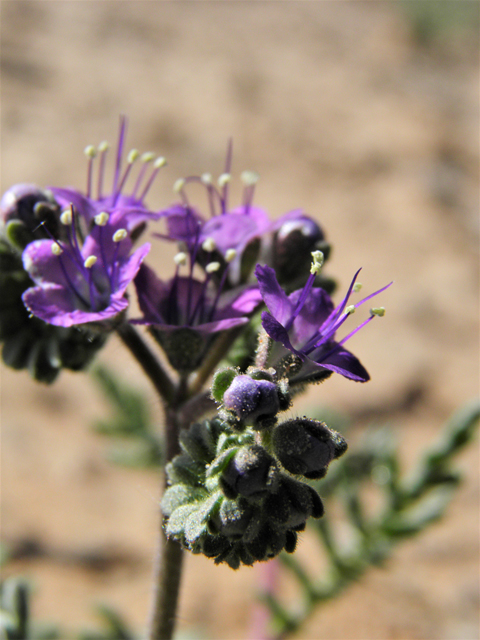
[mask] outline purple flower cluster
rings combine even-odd
[[[322,229],[301,210],[290,211],[274,221],[252,201],[258,177],[253,171],[241,174],[244,187],[241,205],[231,207],[229,201],[232,149],[229,143],[224,171],[215,185],[210,173],[178,180],[173,188],[181,200],[162,211],[151,211],[144,201],[158,172],[166,163],[164,158],[132,150],[125,157],[126,120],[122,116],[111,189],[104,188],[108,143],[84,149],[88,160],[87,185],[85,193],[71,188],[49,187],[48,191],[37,193],[32,184],[12,189],[2,200],[2,226],[29,223],[30,240],[23,251],[23,265],[33,285],[22,294],[23,303],[30,313],[47,323],[61,327],[89,326],[109,331],[125,320],[128,302],[127,287],[134,281],[142,317],[129,321],[149,326],[173,364],[179,360],[171,352],[171,344],[177,345],[188,336],[187,345],[199,343],[198,353],[189,361],[187,352],[183,353],[179,370],[187,366],[192,370],[199,365],[217,334],[245,325],[263,301],[270,311],[262,313],[262,324],[269,336],[287,352],[291,352],[304,363],[304,369],[321,367],[358,381],[367,381],[368,374],[358,360],[343,346],[347,339],[372,319],[373,315],[342,340],[336,341],[335,334],[349,315],[372,295],[353,305],[347,306],[355,284],[355,277],[342,303],[335,309],[327,292],[318,286],[317,269],[313,270],[304,287],[292,291],[298,283],[302,287],[310,254],[328,257],[328,247]],[[134,250],[134,244],[146,224],[162,220],[167,231],[153,235],[178,244],[174,276],[162,280],[144,261],[151,245],[147,243]],[[187,185],[197,182],[205,187],[210,215],[203,215],[187,198]],[[127,192],[134,165],[139,160],[141,164],[132,188]]]

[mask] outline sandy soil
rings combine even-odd
[[[2,2],[2,191],[15,182],[82,186],[87,168],[82,152],[86,144],[115,139],[118,113],[129,114],[129,144],[168,156],[169,165],[153,191],[149,202],[157,208],[171,201],[171,185],[178,176],[207,171],[221,173],[227,138],[233,135],[235,150],[234,172],[253,168],[262,175],[255,200],[276,216],[299,206],[320,220],[335,248],[330,269],[344,287],[357,267],[363,266],[362,282],[371,291],[393,278],[396,284],[382,297],[388,316],[355,337],[355,350],[373,376],[365,387],[338,378],[308,394],[302,407],[320,404],[358,417],[358,430],[382,413],[397,427],[406,466],[435,437],[449,413],[478,393],[478,4],[469,2],[200,2],[21,1]],[[6,566],[4,575],[20,573],[31,578],[35,587],[34,611],[38,619],[60,621],[68,638],[82,625],[93,624],[92,603],[102,601],[121,608],[138,629],[144,624],[149,600],[151,560],[157,523],[158,480],[154,474],[117,468],[105,461],[106,445],[88,426],[105,407],[88,376],[65,374],[49,389],[2,368],[2,537],[11,547],[32,539],[45,551],[44,556],[19,559]],[[473,447],[458,460],[466,479],[446,519],[422,536],[403,545],[384,569],[375,570],[313,618],[299,636],[304,639],[400,639],[473,640],[478,637],[479,582],[478,567],[478,451]],[[198,557],[189,557],[182,595],[180,630],[195,629],[207,639],[249,638],[249,617],[258,580],[256,569],[235,572]],[[100,357],[149,395],[153,415],[160,419],[159,407],[146,381],[119,343],[112,340]],[[422,399],[407,411],[388,412],[410,388],[423,388]],[[169,274],[170,257],[157,244],[152,262]],[[308,559],[313,545],[306,537],[298,553]],[[293,586],[281,583],[288,595]]]

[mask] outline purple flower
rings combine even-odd
[[[252,313],[261,301],[260,291],[255,286],[222,292],[223,277],[218,287],[212,286],[211,275],[220,267],[219,263],[211,263],[207,267],[205,280],[202,282],[193,278],[193,262],[191,265],[189,277],[179,276],[179,267],[187,262],[187,254],[181,253],[176,255],[177,269],[175,276],[167,282],[161,281],[150,268],[143,264],[135,280],[135,284],[140,307],[143,313],[143,319],[131,321],[134,323],[150,325],[152,333],[163,348],[172,366],[179,371],[192,371],[200,365],[217,333],[238,327],[248,322],[248,315]]]
[[[161,212],[166,222],[166,234],[155,234],[160,237],[182,243],[197,263],[204,267],[213,259],[221,263],[220,275],[228,261],[229,267],[227,286],[235,286],[247,282],[254,266],[260,258],[268,262],[290,263],[291,253],[293,234],[300,235],[303,240],[300,252],[297,240],[294,250],[297,260],[299,252],[303,256],[316,248],[315,243],[324,239],[323,233],[318,226],[300,210],[292,211],[275,221],[270,220],[266,211],[252,204],[258,176],[255,172],[244,171],[241,176],[244,187],[241,205],[233,208],[229,207],[229,190],[231,162],[231,144],[229,144],[225,169],[218,180],[218,186],[214,184],[211,175],[193,176],[178,180],[173,188],[181,196],[181,202],[175,204]],[[196,182],[206,188],[210,215],[207,220],[189,201],[185,186]],[[233,249],[236,253],[235,258],[230,261],[226,258]],[[285,273],[289,274],[288,269],[284,268]]]
[[[115,163],[115,167],[111,191],[104,192],[105,167],[109,147],[107,142],[102,142],[97,149],[92,146],[86,147],[85,152],[88,159],[88,165],[87,186],[85,195],[77,189],[49,187],[55,198],[63,208],[73,205],[78,214],[91,223],[95,216],[102,212],[121,214],[123,227],[130,233],[137,229],[145,222],[159,219],[161,214],[150,211],[145,205],[144,200],[158,172],[167,163],[163,157],[157,157],[151,152],[140,154],[136,149],[132,149],[127,156],[126,169],[122,169],[127,123],[126,118],[122,116],[120,120],[120,128]],[[125,187],[134,165],[139,159],[142,164],[130,194],[125,193]],[[98,174],[95,181],[96,196],[94,193],[94,163],[98,155]],[[153,164],[153,168],[147,179],[148,167]]]
[[[248,315],[253,312],[261,301],[260,291],[254,286],[229,291],[222,294],[210,288],[208,273],[204,283],[191,277],[182,277],[177,274],[166,283],[159,279],[149,267],[143,264],[135,280],[139,304],[144,316],[141,320],[132,320],[137,324],[153,325],[158,329],[167,332],[183,328],[192,328],[201,334],[206,335],[229,329],[248,322]]]
[[[67,240],[48,239],[35,241],[29,244],[23,253],[24,268],[37,286],[27,289],[22,298],[27,310],[49,324],[65,327],[89,323],[104,323],[113,320],[129,305],[125,294],[128,284],[133,280],[150,248],[147,243],[130,255],[132,241],[123,225],[124,221],[123,212],[118,210],[110,215],[104,212],[94,217],[94,225],[82,241],[82,221],[72,206],[61,214],[60,220],[67,230]]]
[[[274,270],[267,266],[257,265],[255,272],[263,299],[269,310],[262,313],[262,325],[269,336],[303,361],[302,376],[320,367],[335,372],[355,381],[366,382],[369,378],[369,374],[357,358],[343,347],[346,341],[372,320],[375,315],[383,315],[384,309],[372,309],[369,318],[339,341],[335,340],[335,334],[348,317],[362,304],[389,287],[391,283],[355,304],[347,305],[354,289],[359,270],[355,275],[345,297],[339,305],[335,308],[329,295],[322,288],[313,288],[314,279],[321,265],[319,261],[321,257],[314,252],[314,263],[306,285],[287,296],[278,283]]]

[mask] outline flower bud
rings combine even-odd
[[[227,497],[233,499],[240,495],[254,500],[270,492],[275,490],[278,480],[278,469],[275,460],[268,454],[264,448],[258,445],[252,445],[240,448],[228,463],[221,476],[220,483],[222,490]]]
[[[235,415],[238,421],[243,425],[251,425],[255,428],[261,428],[271,424],[280,408],[280,404],[277,386],[275,383],[268,380],[255,380],[247,375],[238,375],[233,380],[231,384],[225,392],[223,396],[224,407]]]
[[[327,427],[324,423],[306,418],[288,420],[275,427],[272,439],[275,454],[286,470],[294,474],[300,474],[311,479],[320,478],[324,476],[330,462],[344,453],[347,447],[346,442],[341,435]]]
[[[311,252],[317,249],[321,249],[327,259],[329,247],[324,241],[324,233],[314,220],[304,214],[285,221],[276,232],[273,243],[273,267],[280,283],[288,283],[297,279],[299,273],[303,273],[309,268]]]
[[[49,192],[43,190],[32,184],[17,184],[6,191],[2,197],[0,204],[0,231],[16,249],[23,250],[28,243],[36,239],[58,236],[60,229],[58,214],[60,209],[53,197]],[[43,224],[48,225],[49,237],[42,227]]]

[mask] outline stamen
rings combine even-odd
[[[362,287],[362,284],[358,282],[354,284],[353,291],[355,293],[356,293],[360,291]]]
[[[200,182],[206,187],[208,196],[210,211],[212,217],[216,216],[215,201],[215,196],[217,197],[220,203],[222,210],[224,206],[226,194],[226,189],[224,189],[223,199],[221,194],[217,190],[213,184],[213,179],[211,173],[204,173],[200,178]]]
[[[354,313],[356,309],[355,310],[355,305],[350,305],[345,308],[345,314],[350,315]]]
[[[218,186],[221,188],[225,187],[231,180],[231,174],[229,173],[223,173],[219,176],[218,181]]]
[[[132,149],[129,153],[127,157],[127,161],[129,164],[133,164],[140,156],[140,154],[138,150],[136,149]]]
[[[115,204],[123,188],[130,173],[132,167],[134,163],[140,156],[138,150],[132,149],[129,153],[127,157],[127,167],[123,176],[117,189],[114,193],[114,204]]]
[[[109,214],[106,212],[101,212],[94,217],[94,220],[97,225],[103,227],[108,223],[109,218]]]
[[[174,261],[177,266],[185,266],[187,263],[188,254],[184,252],[178,252],[174,257]]]
[[[179,194],[181,193],[185,185],[186,181],[184,178],[180,178],[175,181],[175,182],[173,186],[173,192]]]
[[[166,166],[167,162],[165,158],[166,157],[160,156],[155,161],[153,165],[155,169],[159,169],[165,166]]]
[[[232,262],[235,258],[237,256],[237,252],[235,249],[231,248],[226,251],[225,257],[225,261],[228,263]]]
[[[154,152],[146,152],[141,155],[140,159],[143,164],[138,175],[134,188],[131,195],[135,198],[138,190],[148,168],[148,164],[154,160],[155,156]]]
[[[245,186],[252,186],[256,185],[259,179],[259,174],[253,171],[247,170],[248,171],[243,171],[241,174],[241,180]]]
[[[91,255],[84,261],[84,265],[87,269],[91,269],[98,259],[96,256],[92,255]]]
[[[96,154],[97,152],[94,146],[92,145],[88,145],[84,150],[84,154],[88,157],[86,158],[92,159],[96,157]]]
[[[370,313],[372,316],[376,316],[383,317],[385,314],[385,308],[383,307],[380,307],[376,308],[372,308],[370,309]]]
[[[294,321],[302,309],[312,288],[317,274],[323,265],[324,255],[321,251],[315,251],[311,253],[313,260],[309,276],[293,312],[285,328],[288,332],[292,326]]]
[[[100,155],[100,164],[99,169],[97,191],[97,195],[98,199],[102,199],[103,186],[104,172],[105,168],[106,154],[109,148],[109,145],[107,141],[102,141],[98,147],[98,151]]]
[[[211,274],[217,271],[221,268],[221,264],[218,262],[212,262],[208,264],[207,264],[205,268],[206,273]]]
[[[207,252],[211,253],[212,252],[216,249],[216,245],[215,240],[211,237],[207,237],[202,244],[202,249]]]
[[[112,238],[114,242],[118,243],[127,238],[128,234],[127,230],[122,228],[123,229],[119,229],[114,233]]]
[[[141,161],[146,164],[153,161],[155,157],[155,154],[152,152],[144,152],[141,156]]]
[[[61,255],[63,253],[63,249],[59,243],[53,243],[51,246],[52,255],[53,254],[57,256]]]
[[[143,191],[139,197],[140,202],[141,200],[142,202],[152,185],[155,178],[161,168],[167,164],[166,160],[163,156],[159,156],[153,163],[153,167],[154,169]],[[135,188],[134,195],[137,193]]]
[[[63,225],[67,226],[71,225],[72,221],[72,212],[70,207],[69,209],[65,209],[61,214],[60,217],[60,221]]]
[[[118,181],[120,177],[121,165],[124,144],[127,124],[125,116],[122,115],[120,118],[120,127],[118,143],[114,178],[113,189],[113,194],[117,194],[118,190],[117,189]]]
[[[91,196],[92,179],[93,161],[97,153],[96,149],[93,145],[89,145],[83,150],[88,159],[87,185],[87,189],[86,193],[87,197]]]
[[[255,186],[259,179],[259,174],[253,171],[244,171],[241,175],[241,179],[245,186],[243,198],[243,203],[244,211],[245,215],[248,215],[253,199],[254,192]]]
[[[313,275],[317,275],[323,265],[324,261],[324,256],[323,252],[319,251],[315,251],[311,253],[313,260],[310,272]]]

